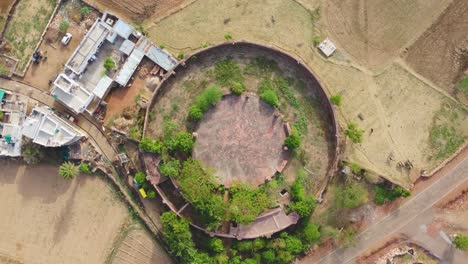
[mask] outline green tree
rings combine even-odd
[[[303,252],[304,248],[304,246],[302,242],[299,238],[296,237],[291,235],[287,235],[286,237],[285,235],[286,249],[287,251],[294,255],[296,255]]]
[[[311,215],[314,210],[316,206],[316,202],[314,198],[312,197],[306,197],[305,199],[297,201],[292,202],[289,204],[289,208],[293,211],[297,212],[301,217],[305,217]]]
[[[350,123],[349,123],[347,128],[344,133],[349,138],[350,138],[353,143],[362,143],[363,138],[364,130],[358,129],[357,124],[353,122],[352,122]]]
[[[215,105],[222,97],[223,93],[221,89],[215,86],[211,86],[211,87],[206,88],[204,92],[199,96],[195,98],[195,105],[199,108],[200,108],[202,112],[206,112],[209,108]]]
[[[190,107],[189,112],[189,119],[192,121],[198,122],[199,121],[203,118],[203,111],[197,106],[194,105]]]
[[[262,258],[263,262],[268,263],[274,263],[276,259],[275,251],[272,249],[268,249],[262,253]]]
[[[186,255],[193,255],[193,251],[195,247],[189,227],[189,224],[187,220],[180,218],[174,213],[171,211],[161,214],[161,220],[163,227],[163,235],[168,246],[170,251],[176,256],[180,257]]]
[[[163,148],[163,146],[162,142],[155,140],[152,139],[148,137],[145,137],[140,141],[139,145],[140,149],[144,151],[144,152],[161,153]]]
[[[461,234],[457,234],[453,242],[458,249],[466,251],[467,249],[468,251],[468,236]]]
[[[250,223],[256,219],[264,210],[270,206],[270,202],[266,194],[258,189],[254,191],[251,186],[244,184],[238,184],[230,187],[231,198],[232,196],[229,208],[231,219],[237,223],[244,224]]]
[[[59,25],[59,32],[63,34],[65,34],[67,31],[69,27],[69,22],[65,20],[62,20]]]
[[[85,174],[89,174],[90,173],[90,169],[88,164],[86,163],[81,163],[79,167],[79,171]]]
[[[150,198],[155,198],[156,197],[156,193],[155,190],[149,190],[147,194],[147,197]]]
[[[252,240],[241,240],[243,241],[238,241],[235,245],[235,247],[239,252],[243,253],[247,253],[252,252],[253,245],[251,244],[253,243]]]
[[[104,62],[104,68],[108,71],[114,70],[116,68],[116,64],[114,60],[110,57],[107,57]]]
[[[179,160],[175,159],[174,159],[167,162],[160,164],[159,167],[160,172],[165,176],[171,177],[175,177],[179,174],[180,168],[181,165]]]
[[[301,142],[301,139],[298,133],[295,129],[292,129],[291,134],[287,137],[285,139],[284,144],[290,149],[296,149],[300,146]]]
[[[293,183],[291,186],[290,192],[291,194],[291,199],[292,197],[293,201],[297,201],[304,200],[306,196],[305,194],[305,190],[303,185],[303,181],[302,177],[298,177]]]
[[[89,15],[90,11],[89,7],[87,6],[83,6],[80,10],[80,12],[83,18],[84,17],[85,17]]]
[[[168,150],[172,152],[179,151],[187,153],[191,153],[192,150],[194,145],[194,140],[192,134],[191,134],[187,132],[180,132],[173,137],[165,141]]]
[[[321,234],[319,230],[319,226],[314,224],[310,222],[306,222],[304,225],[299,228],[298,233],[304,243],[309,244],[310,244],[317,241],[321,236]]]
[[[218,238],[211,238],[209,242],[209,248],[212,252],[216,253],[220,253],[224,251],[224,246],[222,240]]]
[[[64,163],[59,167],[59,175],[63,177],[65,179],[72,179],[78,175],[79,171],[79,167],[72,163],[68,161]]]
[[[266,244],[265,240],[262,238],[258,238],[254,240],[253,240],[252,244],[253,250],[254,252],[258,252],[263,249],[265,248]]]
[[[336,95],[334,95],[330,97],[330,99],[331,103],[337,106],[340,106],[342,101],[342,96],[338,94]]]
[[[277,252],[277,259],[278,263],[282,264],[286,264],[291,262],[294,258],[294,257],[289,251],[281,250]]]
[[[266,103],[275,108],[279,106],[279,100],[277,94],[272,90],[264,90],[260,95],[261,100],[262,100]]]
[[[146,177],[145,173],[141,172],[137,172],[134,177],[137,183],[141,185],[142,184],[146,181]]]
[[[232,81],[230,84],[230,89],[232,93],[238,96],[239,96],[243,93],[245,89],[244,85],[240,82]]]
[[[246,258],[248,259],[244,259],[241,263],[242,264],[259,264],[256,259],[250,258]]]

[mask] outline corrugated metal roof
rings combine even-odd
[[[99,81],[93,91],[93,94],[102,99],[107,93],[113,81],[111,78],[106,75],[104,75]]]
[[[128,24],[124,22],[125,21],[119,19],[115,24],[113,27],[114,30],[117,34],[126,39],[129,37],[134,30],[134,28]]]
[[[129,55],[132,51],[134,49],[135,43],[134,43],[128,39],[124,41],[120,47],[120,49],[119,50],[127,55]]]
[[[139,50],[135,49],[128,58],[127,60],[122,67],[117,76],[115,79],[116,82],[123,86],[126,86],[131,77],[140,63],[144,56],[144,53]]]

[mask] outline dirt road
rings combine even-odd
[[[459,185],[464,183],[468,178],[468,157],[466,157],[444,176],[440,178],[426,189],[422,191],[401,207],[376,224],[370,227],[358,236],[356,246],[349,248],[341,248],[334,251],[320,260],[320,263],[352,263],[355,258],[374,245],[395,233],[400,232],[413,222],[417,222],[424,218],[424,214],[435,204]],[[297,263],[309,263],[307,256]],[[419,214],[414,212],[420,212]]]

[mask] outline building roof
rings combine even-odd
[[[127,59],[119,72],[116,77],[115,80],[117,83],[123,86],[126,86],[128,82],[137,68],[144,56],[142,52],[138,50],[134,50],[131,54]]]
[[[130,55],[133,50],[135,46],[135,43],[127,39],[122,43],[122,44],[119,50],[125,54],[128,55]]]
[[[139,50],[144,53],[145,57],[146,56],[155,63],[162,67],[164,70],[168,71],[175,67],[176,63],[177,65],[177,60],[172,56],[150,42],[147,38],[143,37],[137,42],[135,49]]]
[[[31,115],[30,114],[25,121],[22,128],[22,134],[27,137],[32,139],[34,143],[49,147],[55,147],[69,145],[79,140],[84,135],[70,124],[56,115],[52,110],[43,106],[33,108]]]
[[[120,18],[115,24],[113,27],[113,30],[124,39],[128,39],[134,30],[134,28],[122,20]]]
[[[336,50],[336,46],[331,42],[329,38],[327,38],[321,42],[318,47],[323,53],[325,55],[328,57],[330,57]]]
[[[107,93],[109,89],[113,82],[113,79],[106,75],[104,75],[100,80],[96,86],[93,92],[96,96],[102,99]]]
[[[15,95],[0,88],[0,111],[4,113],[4,117],[0,122],[0,156],[7,156],[16,157],[21,155],[22,136],[21,127],[24,121],[27,107],[26,98],[19,95]]]

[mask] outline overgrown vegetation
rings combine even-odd
[[[229,86],[232,82],[236,82],[242,84],[244,79],[241,68],[240,67],[232,58],[228,58],[223,60],[216,63],[214,72],[217,83],[218,83],[223,86]]]
[[[331,103],[337,106],[341,106],[342,96],[339,94],[335,95],[334,95],[330,97],[330,99]]]
[[[202,119],[203,115],[206,111],[217,103],[221,98],[223,94],[223,93],[220,88],[215,86],[211,86],[211,87],[206,88],[204,92],[200,95],[195,98],[194,102],[190,108],[189,111],[189,119],[193,121],[199,121]]]
[[[266,103],[275,108],[279,106],[279,100],[277,95],[275,91],[269,89],[265,89],[260,95],[261,100],[262,100]]]
[[[247,224],[253,222],[258,216],[262,212],[271,205],[271,203],[266,194],[259,189],[256,190],[252,187],[246,184],[238,184],[230,187],[230,191],[231,199],[229,208],[229,212],[231,216],[231,219],[237,223],[243,224]]]
[[[288,205],[289,209],[298,213],[302,217],[306,217],[310,215],[314,210],[316,206],[316,202],[314,197],[306,194],[304,186],[305,177],[303,175],[299,174],[294,182],[291,187],[290,191],[292,202]]]
[[[453,242],[456,247],[461,250],[466,251],[468,250],[468,236],[458,233],[453,241]]]
[[[114,60],[110,57],[107,57],[104,62],[104,63],[103,67],[105,68],[107,72],[109,72],[115,69],[116,68],[116,64]]]
[[[362,143],[364,131],[358,128],[356,123],[352,122],[350,123],[349,123],[347,128],[344,133],[349,138],[350,138],[353,143]]]
[[[292,150],[299,148],[299,147],[301,143],[301,139],[299,134],[295,128],[294,127],[291,131],[291,134],[285,138],[285,142],[284,142],[287,147]]]
[[[152,139],[153,138],[148,137],[144,137],[140,142],[139,145],[140,149],[145,152],[157,153],[161,153],[163,148],[163,144],[161,141]]]
[[[343,208],[350,209],[356,208],[368,202],[368,191],[362,186],[356,183],[352,182],[342,186],[338,186],[335,191],[335,200],[339,208]]]
[[[377,184],[375,187],[375,203],[379,205],[392,201],[400,197],[407,197],[411,195],[411,193],[407,190],[399,186],[393,187],[395,188],[391,188],[384,184]]]
[[[430,145],[434,148],[436,152],[435,157],[437,159],[441,159],[446,157],[456,152],[456,151],[463,143],[465,139],[462,135],[458,134],[454,127],[450,127],[446,125],[437,125],[432,128],[430,132]]]

